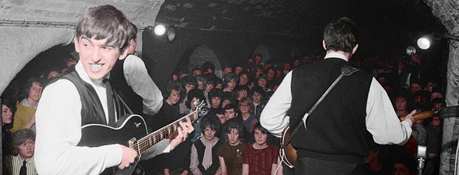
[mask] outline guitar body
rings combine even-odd
[[[297,159],[297,152],[289,142],[284,148],[284,142],[289,139],[291,132],[290,125],[287,125],[284,129],[282,133],[281,142],[281,147],[280,156],[282,160],[288,167],[293,168],[294,168],[294,164],[296,163]]]
[[[132,147],[133,145],[132,141],[143,137],[148,134],[146,123],[142,117],[138,115],[132,114],[134,115],[125,115],[120,118],[113,126],[109,126],[100,124],[92,124],[86,125],[82,127],[82,136],[78,146],[82,146],[95,147],[112,144],[120,144],[128,147]],[[138,174],[144,174],[143,170],[139,167],[137,167],[138,159],[129,167],[122,170],[115,168],[117,167],[108,168],[101,174],[121,174],[125,175]]]

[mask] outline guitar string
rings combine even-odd
[[[171,135],[172,134],[171,131],[171,127],[174,127],[172,130],[175,132],[179,126],[179,122],[182,121],[184,121],[185,117],[187,117],[185,116],[168,125],[167,125],[162,128],[158,130],[135,142],[133,146],[138,149],[139,152],[142,153],[148,149],[145,147],[150,147],[154,145],[158,140],[162,140],[166,137]],[[196,112],[195,110],[194,112],[188,115],[187,116],[193,116],[192,120],[196,120],[197,117],[195,116]],[[166,135],[166,136],[161,138],[161,137],[158,138],[159,135]],[[151,140],[152,136],[154,138],[153,142]]]

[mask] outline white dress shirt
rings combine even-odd
[[[411,120],[405,120],[400,122],[397,116],[390,100],[386,92],[374,77],[373,77],[369,90],[366,109],[367,114],[366,119],[366,128],[372,135],[375,142],[379,144],[399,144],[401,145],[407,142],[412,132],[411,126],[412,124]],[[292,71],[286,75],[276,91],[272,96],[262,112],[260,121],[262,125],[276,137],[281,137],[283,129],[286,127],[289,122],[289,116],[287,116],[287,112],[290,108],[292,99],[291,87],[292,75]],[[327,54],[324,60],[331,57],[343,59],[347,61],[346,56],[339,54]]]

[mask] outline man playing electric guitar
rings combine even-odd
[[[359,33],[358,28],[354,22],[348,18],[344,17],[326,27],[324,31],[323,47],[326,51],[325,59],[319,62],[298,67],[288,73],[279,87],[270,99],[262,113],[260,123],[275,136],[280,137],[284,128],[290,123],[290,128],[295,128],[300,125],[299,129],[291,139],[291,143],[297,152],[297,159],[295,165],[295,174],[363,174],[364,158],[368,155],[370,143],[375,142],[379,144],[404,144],[409,138],[412,132],[411,126],[414,121],[415,110],[409,114],[404,121],[400,122],[385,91],[370,73],[362,71],[356,71],[349,75],[343,76],[341,69],[345,66],[350,66],[349,60],[358,48]],[[329,87],[333,87],[321,101],[319,99]],[[334,86],[332,84],[339,76],[343,77]],[[309,109],[314,110],[308,114]]]
[[[82,126],[90,124],[111,125],[117,120],[111,86],[103,80],[108,77],[116,62],[125,58],[128,53],[124,51],[128,45],[128,28],[130,24],[122,12],[110,5],[106,5],[91,8],[77,24],[74,39],[75,48],[79,55],[79,61],[74,69],[68,71],[46,87],[43,92],[42,100],[37,109],[36,116],[37,133],[35,158],[38,174],[99,174],[109,167],[116,167],[123,169],[129,166],[138,157],[138,152],[132,148],[119,144],[110,144],[92,147],[78,145],[82,137]],[[167,139],[150,148],[154,151],[167,152],[173,149],[186,138],[193,128],[188,117],[187,122],[179,122],[178,136],[171,140]]]

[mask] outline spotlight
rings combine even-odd
[[[430,49],[431,42],[429,41],[430,40],[424,37],[420,38],[417,40],[417,43],[418,47],[424,50],[428,49],[429,47]]]
[[[154,28],[154,33],[159,36],[163,35],[166,31],[166,30],[165,26],[160,24],[161,25],[156,25]]]

